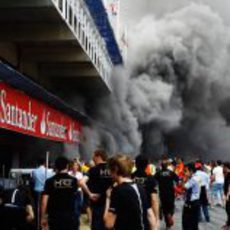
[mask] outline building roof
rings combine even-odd
[[[98,29],[106,44],[106,46],[112,62],[114,65],[118,65],[123,63],[122,57],[112,28],[109,21],[108,16],[103,4],[102,0],[85,0],[86,5],[87,5],[93,19]]]

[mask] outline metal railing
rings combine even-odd
[[[106,48],[106,44],[102,37],[101,37],[92,17],[88,9],[83,0],[52,0],[52,1],[59,12],[65,20],[67,24],[74,34],[78,40],[83,49],[89,57],[97,70],[106,84],[111,91],[111,86],[110,79],[112,67],[113,66]]]

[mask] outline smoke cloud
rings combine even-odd
[[[85,148],[90,147],[82,153],[89,153],[99,146],[104,146],[111,153],[119,151],[134,155],[140,152],[154,158],[164,153],[199,156],[200,155],[210,158],[220,157],[226,158],[230,148],[230,130],[229,126],[230,120],[230,74],[229,70],[230,56],[230,45],[229,28],[223,23],[222,18],[209,7],[201,4],[191,4],[184,8],[167,15],[160,19],[149,16],[143,19],[129,34],[128,43],[129,43],[128,58],[125,68],[117,68],[113,74],[113,93],[108,97],[101,99],[94,103],[90,115],[97,121],[90,136],[88,131],[85,138],[91,142]]]

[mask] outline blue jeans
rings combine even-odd
[[[204,204],[201,204],[200,207],[200,220],[202,220],[202,211],[206,221],[209,222],[210,222],[210,218],[209,214],[208,205]]]
[[[223,184],[221,183],[214,183],[213,186],[213,194],[216,199],[217,199],[217,203],[220,204],[222,204],[223,190]]]

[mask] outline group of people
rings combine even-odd
[[[55,162],[54,172],[47,170],[44,160],[39,162],[39,167],[34,170],[32,174],[34,185],[34,204],[26,192],[22,188],[18,188],[11,193],[11,201],[6,202],[4,192],[0,190],[0,216],[7,219],[12,209],[15,213],[10,217],[14,219],[17,214],[17,219],[24,218],[23,223],[13,228],[6,220],[5,230],[11,229],[76,230],[80,229],[80,219],[83,208],[88,215],[92,230],[114,229],[119,230],[156,230],[160,228],[160,220],[164,219],[166,229],[171,229],[174,224],[175,199],[183,199],[182,230],[198,230],[203,213],[206,222],[210,222],[209,205],[226,206],[227,222],[223,229],[230,229],[230,164],[219,161],[205,164],[198,160],[193,163],[185,164],[181,158],[173,160],[164,156],[156,166],[150,163],[148,158],[143,155],[138,155],[135,160],[123,154],[118,154],[108,159],[105,150],[99,149],[93,153],[93,167],[82,166],[78,160],[69,161],[66,157],[58,157]],[[24,215],[14,207],[20,207],[15,200],[21,201],[20,206],[23,206]]]

